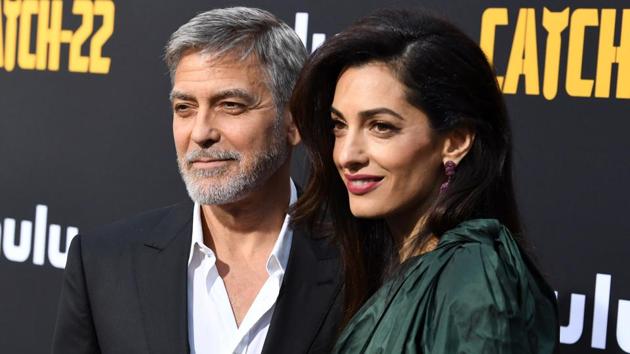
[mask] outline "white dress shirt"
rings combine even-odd
[[[192,239],[188,263],[188,325],[191,354],[257,354],[261,353],[273,313],[289,257],[293,234],[289,226],[289,215],[286,215],[280,232],[265,266],[269,275],[238,328],[223,280],[219,275],[216,266],[216,257],[213,251],[204,244],[200,205],[195,202],[193,214]],[[291,180],[290,205],[296,201],[297,193],[295,184]]]

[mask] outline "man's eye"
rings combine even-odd
[[[237,102],[230,101],[226,101],[221,104],[221,108],[224,110],[228,113],[233,114],[237,114],[241,113],[245,111],[246,107],[244,104]]]
[[[179,115],[183,115],[187,113],[191,110],[191,107],[189,105],[185,104],[175,104],[173,108],[174,112]]]

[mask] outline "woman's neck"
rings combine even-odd
[[[414,256],[420,255],[435,249],[439,240],[434,234],[426,234],[424,229],[428,215],[426,212],[417,212],[415,213],[407,213],[404,215],[397,215],[386,218],[386,222],[391,233],[395,243],[399,245],[398,250],[399,259],[401,263]]]

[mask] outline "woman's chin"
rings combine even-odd
[[[369,205],[353,206],[351,203],[350,209],[353,216],[358,218],[373,219],[383,218],[387,213],[376,205]]]

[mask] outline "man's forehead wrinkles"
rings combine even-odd
[[[213,66],[201,68],[182,67],[177,69],[174,79],[174,83],[183,83],[187,82],[192,83],[198,83],[211,82],[209,83],[225,82],[229,85],[227,82],[236,81],[245,82],[249,85],[254,86],[258,86],[264,83],[265,77],[260,71],[251,69],[250,68],[234,65],[230,67],[226,66],[222,67]]]
[[[173,85],[173,92],[182,93],[182,95],[171,95],[171,100],[176,99],[200,103],[204,102],[213,105],[225,99],[238,99],[250,107],[267,106],[267,103],[273,100],[273,95],[269,88],[265,71],[260,65],[258,59],[252,56],[244,59],[231,56],[214,57],[197,53],[192,53],[183,57],[176,68]]]
[[[235,53],[228,53],[230,52],[218,55],[211,53],[197,53],[203,61],[208,65],[215,65],[219,66],[224,65],[238,65],[244,67],[253,67],[257,69],[261,67],[261,63],[255,55],[251,54],[244,57]]]

